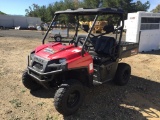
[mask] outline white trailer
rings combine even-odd
[[[127,23],[126,40],[128,42],[134,42],[138,43],[139,41],[139,52],[143,52],[147,51],[156,50],[160,49],[160,13],[155,13],[147,12],[139,11],[141,12],[132,13],[128,13]]]
[[[16,15],[0,15],[0,26],[2,27],[9,28],[13,28],[19,26],[22,28],[28,28],[29,25],[31,25],[35,27],[37,26],[35,25],[40,25],[42,22],[40,18],[36,17],[28,17]]]
[[[55,41],[59,42],[63,39],[61,38],[65,38],[69,37],[69,31],[68,27],[59,27],[57,28],[53,28],[50,33],[50,37],[55,39]]]

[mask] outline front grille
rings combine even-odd
[[[43,70],[43,65],[39,63],[35,62],[33,66],[33,68],[39,71]]]
[[[57,71],[56,70],[58,69],[56,68],[51,68],[47,67],[45,70],[45,72]]]

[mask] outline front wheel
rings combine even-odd
[[[67,81],[60,86],[59,88],[56,92],[54,98],[54,104],[57,111],[62,114],[67,116],[73,114],[75,112],[76,112],[83,102],[84,96],[84,90],[82,85],[79,81],[75,80],[69,80]]]
[[[31,78],[28,74],[28,70],[25,70],[22,76],[22,82],[24,86],[28,89],[32,90],[36,90],[40,88],[41,88],[41,84],[40,86],[35,80],[34,82],[33,78]]]
[[[131,73],[131,69],[130,65],[129,65],[125,63],[119,63],[118,66],[114,80],[115,84],[122,86],[127,84],[130,78]]]

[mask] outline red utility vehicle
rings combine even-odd
[[[133,55],[137,54],[138,50],[138,43],[123,42],[121,41],[124,22],[123,17],[123,10],[114,8],[108,8],[86,9],[80,8],[76,10],[67,9],[69,10],[55,12],[55,15],[49,28],[43,40],[42,39],[42,44],[33,50],[28,57],[28,66],[22,77],[22,81],[25,87],[31,90],[39,89],[42,86],[46,88],[57,88],[54,99],[54,104],[57,111],[64,115],[69,115],[74,113],[79,108],[83,101],[84,97],[84,86],[88,87],[92,87],[96,84],[101,84],[107,81],[113,80],[116,84],[121,85],[126,85],[130,77],[131,71],[131,66],[125,63],[119,63],[120,59]],[[71,16],[75,16],[76,21],[77,25],[73,39],[69,40],[69,44],[62,44],[63,41],[59,42],[51,42],[44,44],[52,24],[61,14],[63,14]],[[115,29],[112,24],[105,25],[102,33],[98,34],[93,34],[92,31],[96,22],[100,16],[104,16],[107,15],[112,15],[112,17],[116,16],[116,19],[119,24],[121,20],[123,25]],[[91,28],[87,26],[83,27],[84,31],[86,31],[86,34],[80,35],[79,28],[79,19],[87,15],[94,17],[94,21]],[[119,29],[121,34],[117,34],[113,36],[112,32],[118,33]]]

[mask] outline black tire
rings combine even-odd
[[[31,91],[36,90],[37,90],[41,88],[41,85],[37,83],[37,82],[32,79],[34,78],[30,78],[32,77],[28,75],[28,70],[25,70],[22,76],[22,82],[24,86],[28,89],[33,90]]]
[[[77,111],[80,106],[82,105],[84,98],[84,89],[82,85],[79,81],[75,80],[69,80],[67,81],[60,86],[59,88],[56,92],[54,98],[54,105],[57,111],[62,114],[66,116],[70,115]]]
[[[55,37],[54,38],[56,42],[61,42],[62,39],[61,36],[57,36]]]
[[[130,65],[129,65],[125,63],[119,63],[118,66],[114,80],[115,84],[122,86],[127,84],[130,78],[131,73],[131,69]]]

